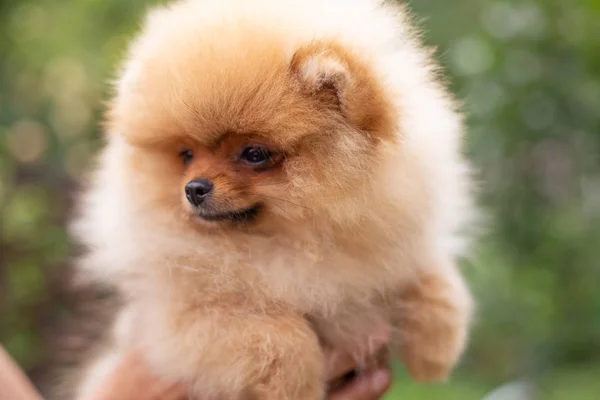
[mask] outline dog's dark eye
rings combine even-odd
[[[183,160],[185,165],[189,164],[192,160],[194,156],[193,151],[188,149],[184,149],[186,150],[182,150],[179,154],[179,157]]]
[[[240,157],[240,159],[252,165],[257,166],[261,166],[265,164],[271,160],[272,153],[268,150],[261,147],[255,146],[251,146],[253,147],[248,147],[244,149]]]

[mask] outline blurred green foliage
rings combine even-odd
[[[478,315],[470,351],[452,383],[428,388],[411,382],[402,373],[389,399],[479,399],[495,387],[506,382],[524,382],[496,395],[495,399],[517,399],[515,392],[529,393],[527,399],[593,399],[600,393],[600,234],[600,0],[563,1],[559,0],[413,0],[410,4],[426,34],[427,43],[438,47],[438,57],[449,73],[449,84],[463,102],[468,124],[468,152],[480,172],[481,201],[489,214],[487,232],[473,257],[465,262],[465,269],[478,300]],[[0,340],[36,380],[52,362],[59,321],[74,310],[73,297],[68,295],[65,272],[73,252],[64,228],[76,183],[89,166],[90,158],[99,143],[98,124],[110,81],[124,48],[150,1],[88,0],[7,0],[0,2],[0,282]]]

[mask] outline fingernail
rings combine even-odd
[[[372,379],[372,386],[374,390],[378,392],[382,392],[386,390],[390,383],[391,377],[389,371],[385,370],[378,370],[373,374]]]

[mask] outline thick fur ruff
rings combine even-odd
[[[467,339],[473,302],[455,264],[468,247],[466,229],[472,222],[469,168],[461,155],[462,125],[452,100],[438,81],[430,53],[420,43],[404,9],[372,0],[186,0],[152,11],[123,68],[108,115],[106,144],[72,229],[90,250],[80,265],[84,276],[116,286],[127,300],[115,334],[118,345],[90,368],[89,379],[81,385],[81,399],[94,390],[96,371],[107,371],[119,354],[140,346],[158,373],[185,382],[205,399],[322,399],[325,391],[323,346],[346,347],[360,357],[367,353],[355,341],[379,323],[393,326],[392,348],[417,380],[445,379],[461,356]],[[210,221],[186,199],[185,184],[201,176],[215,185],[205,211],[245,220]],[[257,142],[273,151],[272,163],[265,170],[249,167],[237,158],[240,150]],[[252,215],[238,211],[256,206]]]

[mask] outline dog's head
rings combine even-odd
[[[383,141],[392,141],[396,128],[396,114],[380,81],[366,61],[334,40],[299,42],[287,37],[284,29],[274,31],[251,24],[238,23],[234,26],[223,23],[204,27],[177,25],[176,11],[168,10],[150,20],[149,26],[136,43],[119,83],[118,92],[109,111],[109,130],[115,135],[120,135],[131,149],[129,153],[131,200],[145,205],[145,212],[178,211],[195,226],[215,225],[237,227],[311,218],[333,218],[339,221],[357,216],[373,189],[372,172],[379,159],[378,148]]]

